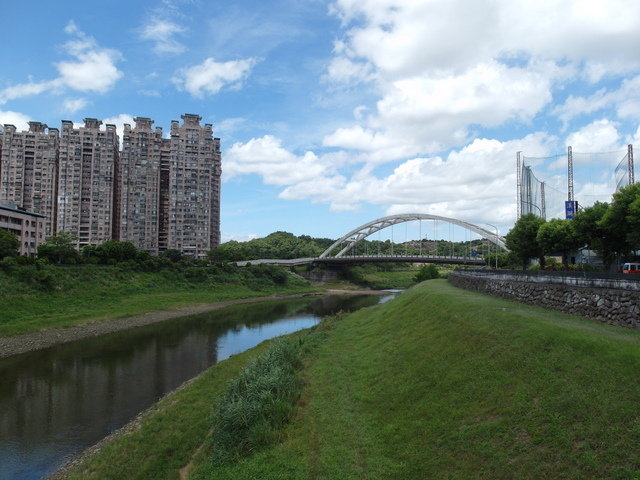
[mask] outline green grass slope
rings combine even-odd
[[[468,479],[613,478],[639,478],[640,466],[640,349],[638,332],[597,325],[588,321],[460,290],[441,280],[423,283],[382,306],[361,310],[314,332],[322,338],[309,356],[305,374],[306,383],[296,419],[286,430],[284,441],[224,469],[206,467],[207,461],[202,455],[190,478],[277,479]]]
[[[278,294],[283,295],[318,290],[299,277],[288,274],[281,267],[257,266],[241,269],[233,267],[184,267],[176,266],[153,272],[138,271],[130,268],[89,266],[64,268],[46,265],[39,270],[32,266],[15,267],[9,274],[0,269],[0,337],[29,333],[43,329],[67,327],[91,321],[99,321],[188,306],[221,301]]]
[[[265,351],[266,345],[221,363],[156,407],[156,412],[147,416],[138,430],[109,444],[90,462],[74,472],[70,478],[203,479],[342,479],[527,479],[640,478],[640,333],[457,289],[440,279],[421,283],[388,303],[333,318],[306,332],[297,333],[306,351],[300,374],[305,381],[293,420],[278,437],[279,441],[229,465],[215,466],[212,462],[211,417],[224,386],[251,358]]]

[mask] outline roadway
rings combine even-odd
[[[434,256],[414,255],[364,255],[362,256],[356,256],[300,258],[294,259],[263,259],[235,262],[238,266],[242,266],[262,264],[267,264],[287,266],[297,266],[313,264],[324,265],[340,265],[364,263],[428,263],[481,266],[487,265],[485,259],[481,257]]]

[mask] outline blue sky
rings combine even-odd
[[[317,0],[276,0],[270,1],[150,0],[95,2],[37,0],[6,5],[0,20],[4,43],[0,73],[0,123],[11,123],[24,130],[31,119],[59,128],[62,119],[80,123],[88,116],[121,126],[137,116],[150,117],[165,130],[184,113],[199,113],[221,139],[223,151],[222,240],[245,240],[281,231],[335,239],[358,226],[382,216],[401,213],[427,213],[464,220],[505,234],[516,220],[516,152],[531,159],[536,176],[563,195],[566,190],[566,164],[544,159],[573,149],[577,200],[582,204],[611,199],[614,169],[629,143],[636,145],[640,133],[640,3],[635,0]]]

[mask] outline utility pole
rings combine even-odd
[[[633,145],[629,143],[628,148],[628,175],[629,185],[631,185],[635,183],[634,178],[634,173],[633,152]]]
[[[521,188],[522,190],[521,167],[521,153],[523,152],[518,151],[517,154],[517,219],[521,218],[522,212],[522,196]]]
[[[573,170],[572,147],[568,145],[568,201],[574,201],[574,193]]]

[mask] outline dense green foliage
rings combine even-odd
[[[352,253],[356,255],[425,255],[459,257],[469,257],[475,252],[487,255],[494,247],[485,239],[480,239],[458,242],[454,242],[442,239],[438,240],[431,240],[426,238],[421,241],[417,240],[411,240],[401,243],[395,243],[388,240],[384,241],[372,240],[362,240],[353,248]]]
[[[592,206],[581,209],[575,216],[573,220],[573,225],[579,237],[583,240],[586,247],[594,251],[599,255],[607,270],[616,258],[616,233],[611,227],[603,222],[604,217],[609,208],[609,203],[597,202]]]
[[[0,262],[0,337],[33,331],[45,328],[70,326],[85,321],[122,317],[198,303],[207,303],[228,299],[267,295],[276,292],[310,291],[311,287],[302,278],[276,266],[258,265],[242,268],[227,264],[198,267],[183,266],[180,262],[156,271],[140,271],[136,265],[123,264],[119,266],[107,267],[89,265],[64,267],[50,265],[40,262],[33,265],[19,265],[14,257]]]
[[[419,271],[414,278],[415,282],[417,283],[428,280],[440,278],[440,273],[437,267],[433,264],[429,264],[421,267]]]
[[[626,187],[617,192],[613,196],[613,200],[599,222],[600,226],[609,233],[608,238],[611,250],[616,253],[623,256],[628,255],[632,252],[640,249],[640,184],[634,184]]]
[[[57,235],[54,235],[46,238],[44,242],[38,247],[38,258],[47,260],[52,263],[58,263],[75,264],[79,259],[79,254],[76,248],[77,237],[66,232],[61,232]]]
[[[507,245],[513,258],[519,260],[525,269],[529,259],[539,258],[544,268],[544,255],[562,254],[565,267],[569,253],[582,247],[595,251],[602,260],[607,270],[616,260],[633,259],[640,246],[640,184],[634,184],[626,187],[615,193],[611,203],[597,202],[593,205],[579,210],[573,220],[555,219],[547,222],[533,214],[523,215],[506,236]]]
[[[214,413],[212,434],[206,454],[211,455],[213,466],[229,464],[254,453],[260,449],[275,442],[283,428],[293,415],[302,384],[298,371],[302,360],[300,343],[285,339],[277,339],[269,350],[256,358],[233,380],[228,384]]]
[[[536,241],[545,254],[560,253],[562,257],[563,264],[567,267],[569,254],[584,245],[584,240],[578,234],[574,227],[573,220],[567,219],[554,219],[540,225],[536,237]]]
[[[542,266],[544,266],[544,252],[537,239],[538,230],[546,221],[532,213],[521,216],[505,237],[507,247],[510,251],[511,255],[525,268],[530,260],[534,258],[539,259]]]
[[[157,407],[157,413],[145,418],[140,429],[109,444],[90,462],[70,478],[127,478],[160,480],[178,477],[181,468],[188,479],[361,479],[454,478],[458,479],[633,478],[640,469],[640,418],[637,408],[640,386],[635,380],[640,364],[639,333],[457,289],[440,280],[419,284],[389,303],[328,319],[308,332],[297,333],[308,346],[301,373],[305,381],[294,419],[281,434],[280,440],[235,462],[211,469],[212,451],[197,448],[208,443],[211,404],[219,405],[222,380],[237,374],[249,355],[265,351],[264,345],[257,350],[225,361]]]
[[[213,261],[233,261],[263,259],[287,259],[317,257],[334,242],[329,239],[320,239],[304,236],[297,237],[290,233],[278,231],[263,238],[254,239],[246,242],[230,241],[222,244],[217,248],[209,252],[209,258]]]
[[[6,257],[12,256],[16,256],[18,253],[20,245],[20,241],[18,239],[15,234],[4,229],[0,228],[0,260]]]
[[[209,258],[213,261],[236,261],[262,259],[277,259],[310,258],[317,257],[332,244],[333,240],[325,238],[315,238],[304,235],[297,237],[287,232],[276,232],[264,237],[245,242],[231,241],[222,244],[217,248],[209,252]],[[425,239],[421,241],[413,240],[402,243],[395,243],[388,240],[384,241],[365,239],[360,241],[350,253],[357,255],[420,255],[453,256],[468,257],[474,252],[488,254],[493,247],[489,246],[488,241],[483,239],[461,242],[454,242],[443,240],[431,240]]]
[[[124,241],[108,240],[102,244],[95,246],[87,246],[83,248],[82,257],[90,263],[98,263],[105,264],[141,260],[145,259],[146,256],[138,250],[132,242]]]
[[[339,268],[338,273],[339,278],[348,282],[362,287],[380,290],[381,289],[389,289],[408,288],[414,284],[421,281],[417,276],[422,268],[426,268],[410,263],[388,263],[366,263],[350,265],[345,265]],[[440,276],[440,270],[435,265],[427,266],[430,272],[433,268]]]

